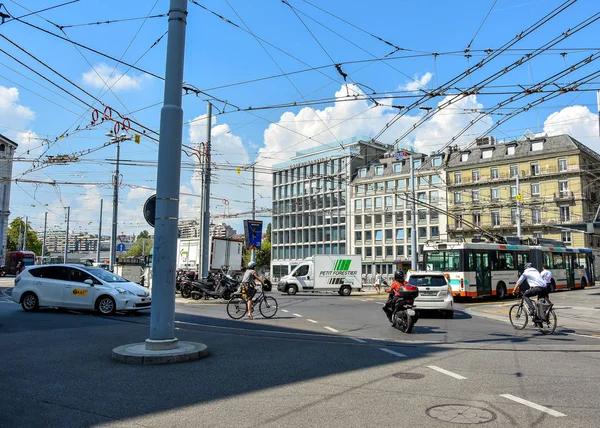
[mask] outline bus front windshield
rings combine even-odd
[[[450,250],[448,251],[431,251],[426,253],[426,263],[428,271],[439,271],[443,272],[458,271],[460,264],[460,252],[457,250]]]

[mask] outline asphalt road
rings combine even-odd
[[[455,319],[449,320],[435,314],[420,318],[412,335],[406,335],[390,327],[381,309],[384,296],[285,295],[271,293],[280,303],[279,313],[272,320],[234,321],[227,317],[223,303],[177,303],[176,334],[180,339],[207,343],[211,356],[201,361],[168,366],[128,366],[111,361],[110,350],[117,345],[143,341],[148,335],[149,314],[104,316],[51,309],[27,314],[4,296],[11,290],[0,288],[0,427],[61,427],[100,426],[307,427],[440,427],[475,421],[490,427],[596,427],[600,412],[598,401],[600,340],[592,335],[576,336],[559,326],[557,334],[547,337],[530,328],[518,333],[507,322],[475,316],[466,305],[460,305]]]

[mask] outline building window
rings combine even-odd
[[[418,227],[418,238],[427,238],[427,227]]]
[[[511,199],[515,199],[517,195],[517,186],[515,185],[511,185],[510,188],[510,197]]]
[[[509,146],[507,146],[507,155],[514,155],[515,153],[515,146],[513,145]]]
[[[460,172],[455,172],[454,175],[454,180],[455,184],[461,184],[462,182],[462,173]]]
[[[387,181],[386,186],[388,190],[392,190],[395,189],[395,180],[389,180],[391,181]]]
[[[396,246],[396,256],[404,256],[404,246]]]
[[[456,204],[460,204],[462,201],[462,193],[460,192],[454,192],[454,203]]]
[[[455,224],[457,229],[462,229],[463,225],[463,215],[461,214],[457,215],[456,214],[455,220]]]
[[[370,215],[365,215],[364,220],[364,224],[366,228],[370,228],[372,225],[372,216]]]
[[[510,165],[510,178],[514,178],[517,177],[518,173],[518,165]]]
[[[561,197],[565,197],[568,195],[569,191],[568,180],[561,180],[558,182],[559,192],[559,193]]]
[[[567,159],[558,159],[558,171],[561,172],[567,171]]]
[[[419,202],[426,202],[426,192],[418,192],[417,194],[417,198]]]
[[[375,175],[383,175],[384,167],[382,166],[377,166],[375,169]]]
[[[372,257],[372,247],[367,247],[366,250],[366,257]]]
[[[404,216],[403,212],[397,212],[396,215],[396,225],[402,225],[404,222]]]
[[[383,238],[383,234],[382,230],[375,230],[375,241],[377,242],[381,242]]]
[[[512,210],[511,208],[511,223],[512,225],[516,225],[518,220],[517,219],[517,211],[514,207]]]
[[[429,197],[430,195],[430,203],[433,204],[437,204],[439,200],[439,192],[437,191],[431,191]]]
[[[402,208],[404,205],[404,200],[401,195],[396,195],[396,207]]]
[[[393,208],[393,197],[391,196],[386,196],[385,199],[385,207],[386,209],[390,208],[389,209]]]
[[[489,159],[491,158],[493,153],[493,149],[488,149],[490,150],[486,150],[482,151],[481,159]]]
[[[531,209],[532,217],[532,223],[538,225],[536,224],[541,224],[541,209],[536,207]]]
[[[376,257],[382,257],[382,247],[379,246],[375,247],[375,253]]]
[[[401,180],[397,180],[396,184],[398,189],[404,189],[406,186],[406,180],[404,179],[399,179]]]
[[[441,166],[441,164],[442,160],[440,156],[437,156],[432,159],[432,166],[435,167]]]
[[[563,231],[561,234],[563,244],[564,243],[570,243],[572,242],[571,237],[571,232],[569,231]]]
[[[419,177],[419,186],[427,186],[428,184],[428,178],[425,176],[421,176],[423,177]]]
[[[377,182],[376,184],[376,188],[377,192],[383,192],[384,190],[384,182]]]
[[[415,159],[417,160],[413,160],[413,168],[415,169],[420,168],[421,164],[421,160],[419,159]]]
[[[419,223],[423,223],[427,221],[427,210],[418,210],[418,219]]]
[[[382,198],[380,197],[376,197],[375,200],[375,208],[377,209],[381,209],[382,207]]]
[[[563,222],[569,222],[570,220],[570,206],[566,205],[562,205],[564,206],[560,206],[560,221]]]
[[[360,185],[356,186],[356,193],[360,194],[364,194],[365,190],[365,186],[363,185]]]
[[[435,238],[439,237],[439,226],[431,226],[430,231],[430,235],[433,239],[435,236]]]
[[[538,176],[540,173],[539,163],[535,162],[536,163],[531,163],[530,168],[532,177],[533,176]]]
[[[386,241],[389,241],[393,239],[393,230],[391,229],[386,229],[385,232],[385,237]]]
[[[492,211],[491,214],[492,226],[500,226],[500,212],[498,211]]]
[[[387,246],[385,249],[386,253],[386,257],[393,257],[393,250],[394,248],[390,246]]]
[[[477,188],[477,190],[472,190],[472,201],[475,202],[479,202],[480,200],[480,192]]]
[[[430,211],[430,222],[434,223],[438,222],[439,218],[439,213],[437,210],[433,209],[431,210]]]
[[[370,210],[372,207],[372,199],[370,198],[366,198],[368,199],[364,199],[364,209],[366,210]]]
[[[362,201],[361,199],[357,199],[356,201],[355,199],[355,211],[358,211],[362,209]]]
[[[473,213],[472,216],[472,222],[475,226],[480,227],[481,225],[481,214],[479,213]]]
[[[491,179],[494,180],[498,179],[499,177],[499,172],[498,168],[491,168],[490,173]]]
[[[479,182],[480,178],[480,171],[478,170],[473,170],[472,173],[472,181],[475,182]]]
[[[491,193],[490,195],[492,201],[498,201],[499,199],[499,188],[497,187],[495,187],[490,189]]]
[[[535,197],[536,196],[540,196],[540,184],[538,183],[532,183],[531,186],[531,195]]]
[[[355,234],[355,241],[362,241],[362,232],[358,231],[356,231]]]
[[[469,154],[468,152],[466,153],[461,153],[461,162],[466,162],[468,159]]]
[[[365,231],[365,241],[369,242],[372,241],[372,231]]]
[[[358,215],[354,217],[355,221],[355,225],[358,226],[362,224],[362,216]]]
[[[402,165],[401,163],[395,163],[394,166],[394,172],[397,173],[401,173]]]
[[[531,151],[539,151],[543,150],[543,141],[538,141],[540,142],[533,142],[531,146]]]
[[[396,240],[399,241],[404,241],[405,233],[404,234],[404,229],[396,229]]]
[[[363,178],[367,176],[366,175],[367,169],[366,168],[363,168],[359,169],[359,177]]]
[[[430,176],[430,182],[432,185],[435,184],[439,184],[441,180],[439,175],[434,175]]]

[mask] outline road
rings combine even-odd
[[[426,426],[435,428],[476,421],[490,427],[595,427],[600,413],[597,399],[600,352],[600,331],[592,324],[582,325],[581,330],[561,325],[561,309],[557,334],[547,337],[530,328],[520,332],[512,329],[499,312],[481,312],[503,310],[496,301],[459,306],[455,319],[448,320],[436,315],[422,317],[409,336],[390,327],[381,309],[383,296],[358,294],[347,297],[314,294],[289,296],[273,293],[281,307],[273,320],[234,321],[227,318],[224,304],[186,301],[177,304],[177,337],[207,343],[211,356],[201,361],[170,366],[141,367],[123,365],[109,360],[112,347],[146,339],[148,332],[149,315],[99,317],[93,314],[51,310],[27,314],[1,294],[10,294],[10,288],[0,288],[0,394],[0,427],[35,426],[110,426],[305,427]],[[574,307],[596,298],[597,290],[554,294],[557,305]]]

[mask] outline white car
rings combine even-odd
[[[102,268],[67,264],[34,266],[29,267],[16,277],[11,299],[20,304],[25,311],[35,311],[43,306],[63,308],[95,310],[105,315],[111,314],[117,311],[136,311],[151,308],[151,296],[148,290]]]
[[[441,310],[447,318],[453,318],[454,314],[454,302],[451,288],[445,275],[441,272],[409,271],[406,280],[408,284],[417,286],[419,290],[419,294],[415,301],[415,306],[417,310]]]

